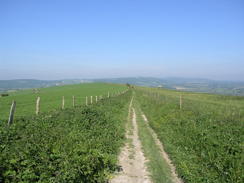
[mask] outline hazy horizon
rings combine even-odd
[[[150,77],[165,78],[169,77],[192,78],[199,78],[230,81],[244,81],[244,1],[238,0],[206,0],[194,1],[188,0],[184,1],[178,0],[167,1],[153,0],[117,1],[107,0],[103,1],[95,0],[90,1],[66,0],[55,1],[41,0],[33,1],[27,0],[19,1],[15,0],[11,1],[3,0],[0,4],[0,76],[0,80],[17,79],[34,79],[49,80],[68,79],[138,77]]]
[[[166,79],[164,80],[171,79],[175,79],[192,80],[206,80],[220,82],[239,82],[244,83],[244,80],[222,80],[207,78],[188,77],[160,77],[142,76],[127,76],[125,77],[102,77],[78,78],[66,78],[52,79],[48,79],[30,78],[22,78],[4,79],[0,79],[0,81],[5,81],[10,80],[8,81],[15,80],[32,80],[49,81],[53,81],[58,80],[56,81],[63,80],[97,80],[102,79],[100,80],[107,79],[125,79],[129,78],[136,79],[144,78],[161,79]]]

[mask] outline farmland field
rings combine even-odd
[[[142,109],[148,118],[150,126],[154,129],[170,156],[176,166],[177,171],[180,177],[186,182],[217,182],[221,183],[224,182],[241,183],[244,179],[243,165],[244,161],[243,153],[244,131],[244,97],[236,97],[216,95],[191,93],[183,93],[167,90],[153,89],[138,87],[136,90],[136,98],[139,102]],[[180,93],[182,96],[182,109],[180,109]]]
[[[8,127],[3,123],[0,124],[0,182],[106,182],[109,178],[110,174],[118,168],[116,164],[117,156],[120,147],[124,140],[124,131],[131,91],[119,96],[101,100],[96,104],[71,108],[44,113],[38,116],[26,117],[15,120],[13,125]],[[97,91],[93,93],[98,95],[97,88],[98,85],[94,85]]]
[[[103,97],[107,96],[109,91],[111,95],[117,92],[125,90],[127,88],[123,85],[108,84],[98,83],[91,83],[87,84],[82,84],[70,85],[54,87],[44,88],[38,89],[38,92],[36,92],[32,89],[26,90],[10,93],[10,96],[6,97],[0,97],[0,120],[6,120],[8,117],[11,104],[14,99],[17,103],[16,112],[15,117],[21,117],[33,115],[35,112],[36,99],[38,96],[41,97],[40,106],[40,112],[47,112],[54,109],[60,109],[62,102],[62,96],[66,97],[65,98],[65,107],[72,107],[72,96],[75,96],[76,100],[76,105],[84,105],[86,96],[98,96],[103,95]]]
[[[37,94],[30,90],[13,93],[9,96],[0,98],[1,109],[0,113],[3,120],[0,124],[0,182],[107,182],[111,179],[115,182],[126,177],[129,183],[134,183],[134,180],[149,181],[155,183],[165,182],[170,183],[177,182],[196,183],[242,183],[244,179],[243,165],[244,161],[243,153],[244,131],[244,97],[217,95],[188,92],[181,92],[164,89],[136,87],[121,95],[108,98],[107,93],[111,95],[127,89],[126,85],[106,84],[95,83],[57,87],[43,88]],[[17,101],[16,117],[12,126],[7,126],[6,121],[12,99]],[[105,98],[92,105],[85,106],[85,96],[96,96],[103,95]],[[41,115],[33,115],[35,111],[35,101],[37,96],[41,96]],[[163,155],[164,150],[168,155],[174,166],[170,165]],[[66,100],[64,110],[60,110],[62,95]],[[72,107],[72,95],[76,96],[76,106]],[[138,169],[130,176],[131,169]],[[174,175],[171,171],[175,165]],[[161,143],[162,149],[158,148]],[[121,153],[123,158],[121,163]],[[143,170],[137,168],[141,166]]]

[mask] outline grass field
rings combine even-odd
[[[0,97],[0,120],[6,120],[8,117],[11,104],[14,99],[17,103],[15,117],[21,117],[33,115],[35,112],[36,99],[39,95],[41,97],[40,108],[40,112],[46,112],[50,111],[54,109],[60,109],[62,102],[62,96],[66,97],[65,98],[65,107],[68,108],[72,106],[72,96],[75,96],[76,100],[76,105],[81,105],[85,104],[85,96],[98,96],[103,95],[104,97],[108,95],[108,92],[110,92],[110,95],[116,92],[122,91],[126,89],[125,85],[108,84],[98,83],[88,83],[90,84],[85,84],[69,85],[53,87],[45,88],[41,88],[38,93],[34,93],[32,89],[26,90],[10,93],[10,96],[6,97]],[[95,101],[95,97],[93,97],[93,101]],[[89,100],[90,102],[90,97]]]
[[[141,87],[135,87],[124,94],[116,97],[107,98],[108,91],[111,94],[128,89],[124,85],[95,83],[91,84],[72,85],[57,87],[44,88],[37,94],[30,90],[26,90],[14,93],[7,97],[0,98],[0,119],[7,120],[11,101],[16,99],[17,103],[16,117],[13,125],[9,127],[4,123],[0,123],[0,182],[106,182],[111,178],[111,174],[118,169],[117,162],[119,150],[125,140],[125,128],[128,112],[129,102],[133,94],[134,98],[133,105],[137,114],[139,134],[143,150],[148,161],[147,165],[153,182],[172,182],[169,168],[160,156],[160,152],[149,130],[148,125],[154,130],[176,168],[178,175],[187,183],[242,183],[244,179],[244,154],[243,150],[244,144],[244,97],[205,94],[189,92],[180,92],[171,90]],[[103,95],[105,99],[100,101],[96,104],[85,106],[85,96]],[[41,112],[39,116],[33,115],[35,111],[35,101],[37,96],[41,96]],[[62,96],[66,96],[65,110],[60,110]],[[72,107],[72,95],[76,96],[76,108]],[[143,113],[147,116],[149,123],[145,124],[141,115]],[[180,110],[180,94],[182,98],[182,107]]]
[[[117,157],[119,150],[125,139],[124,137],[129,101],[131,97],[131,91],[116,97],[107,98],[100,101],[96,104],[60,110],[44,113],[38,116],[26,117],[22,119],[16,119],[14,123],[9,128],[3,123],[0,124],[0,182],[69,182],[107,182],[113,172],[118,169],[117,162]],[[93,85],[96,90],[98,85]]]
[[[221,183],[225,182],[234,183],[241,183],[244,179],[244,172],[243,167],[244,159],[243,155],[244,129],[244,97],[236,97],[216,95],[207,94],[191,93],[184,92],[184,93],[168,90],[143,88],[138,86],[136,90],[137,95],[137,99],[143,111],[149,119],[149,123],[165,146],[165,148],[176,166],[178,174],[182,177],[185,182],[193,183],[198,182],[212,182]],[[180,111],[179,101],[181,93],[182,95],[182,108]]]

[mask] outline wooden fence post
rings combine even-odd
[[[17,102],[13,101],[11,107],[9,116],[8,125],[11,125],[13,122],[16,105],[16,103]]]
[[[36,115],[38,115],[40,111],[40,97],[37,97],[36,104]]]
[[[182,95],[180,93],[180,109],[182,109]]]
[[[75,107],[75,96],[72,97],[73,101],[73,107]]]
[[[62,109],[64,109],[65,103],[65,99],[63,95],[62,100]]]
[[[96,95],[96,104],[98,101],[98,97]]]
[[[93,96],[91,96],[90,100],[91,98],[91,105],[93,101]]]
[[[88,97],[86,95],[86,106],[88,106]]]

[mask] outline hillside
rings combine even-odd
[[[10,90],[18,90],[34,88],[43,88],[53,86],[60,86],[69,84],[73,84],[86,83],[90,81],[85,80],[80,80],[76,79],[70,80],[44,80],[26,79],[17,79],[15,80],[0,80],[0,92],[6,92]]]
[[[128,89],[125,85],[97,83],[83,84],[60,86],[39,89],[37,93],[32,90],[25,90],[13,93],[9,96],[0,98],[1,113],[0,134],[0,182],[87,182],[116,183],[120,182],[133,183],[137,182],[154,183],[196,183],[214,182],[219,183],[243,183],[243,143],[244,97],[238,96],[228,96],[177,91],[159,88],[137,87]],[[12,99],[16,101],[17,105],[13,124],[6,124]],[[40,113],[35,114],[35,103],[37,96],[41,97]],[[65,99],[64,107],[62,107],[62,95]]]
[[[127,115],[128,105],[130,98],[130,93],[111,98],[104,98],[97,103],[86,105],[72,107],[61,110],[56,110],[43,113],[38,116],[28,116],[20,118],[16,118],[14,122],[11,126],[6,126],[6,122],[1,121],[0,126],[0,182],[10,182],[14,183],[21,182],[94,182],[106,183],[109,177],[118,167],[116,164],[117,155],[120,147],[124,141],[125,124]],[[95,93],[97,88],[89,89],[90,94]]]
[[[122,85],[115,84],[93,83],[84,83],[86,84],[81,84],[58,86],[35,89],[36,90],[31,89],[21,90],[22,91],[11,92],[9,96],[0,98],[0,107],[1,105],[0,114],[0,120],[8,118],[9,111],[12,101],[15,100],[17,104],[16,111],[16,117],[19,117],[27,115],[31,115],[35,114],[36,103],[37,97],[40,97],[40,112],[47,112],[51,110],[61,109],[62,103],[62,99],[64,96],[65,104],[65,108],[72,107],[73,99],[73,95],[75,98],[75,105],[79,106],[86,104],[86,96],[89,103],[91,102],[91,96],[93,96],[93,101],[94,103],[97,97],[107,97],[109,91],[111,95],[126,89],[126,86]]]
[[[116,83],[124,84],[129,83],[134,85],[152,87],[158,87],[176,90],[184,91],[188,91],[208,93],[213,93],[225,95],[244,96],[244,82],[238,81],[218,81],[206,79],[174,78],[163,78],[141,77],[132,77],[128,78],[119,78],[97,79],[78,79],[56,80],[0,80],[0,93],[6,92],[10,92],[14,90],[17,90],[33,88],[43,88],[53,86],[59,86],[72,84],[87,83],[97,82]]]
[[[136,87],[136,100],[141,109],[147,117],[149,126],[153,129],[164,146],[165,151],[168,153],[175,166],[178,173],[183,180],[188,183],[214,182],[225,183],[223,182],[234,183],[240,183],[244,181],[243,172],[243,152],[244,126],[243,122],[244,118],[244,97],[224,96],[220,95],[204,94],[157,89],[151,89],[144,87]],[[156,171],[155,173],[158,178],[160,174]],[[157,161],[151,166],[155,167]]]
[[[140,77],[133,77],[131,78],[123,78],[105,79],[101,79],[95,80],[93,81],[99,82],[120,83],[129,83],[134,85],[152,87],[157,87],[170,89],[184,91],[202,92],[205,93],[213,93],[227,95],[244,96],[244,82],[239,81],[218,81],[206,79],[202,79],[177,78],[162,78]]]

